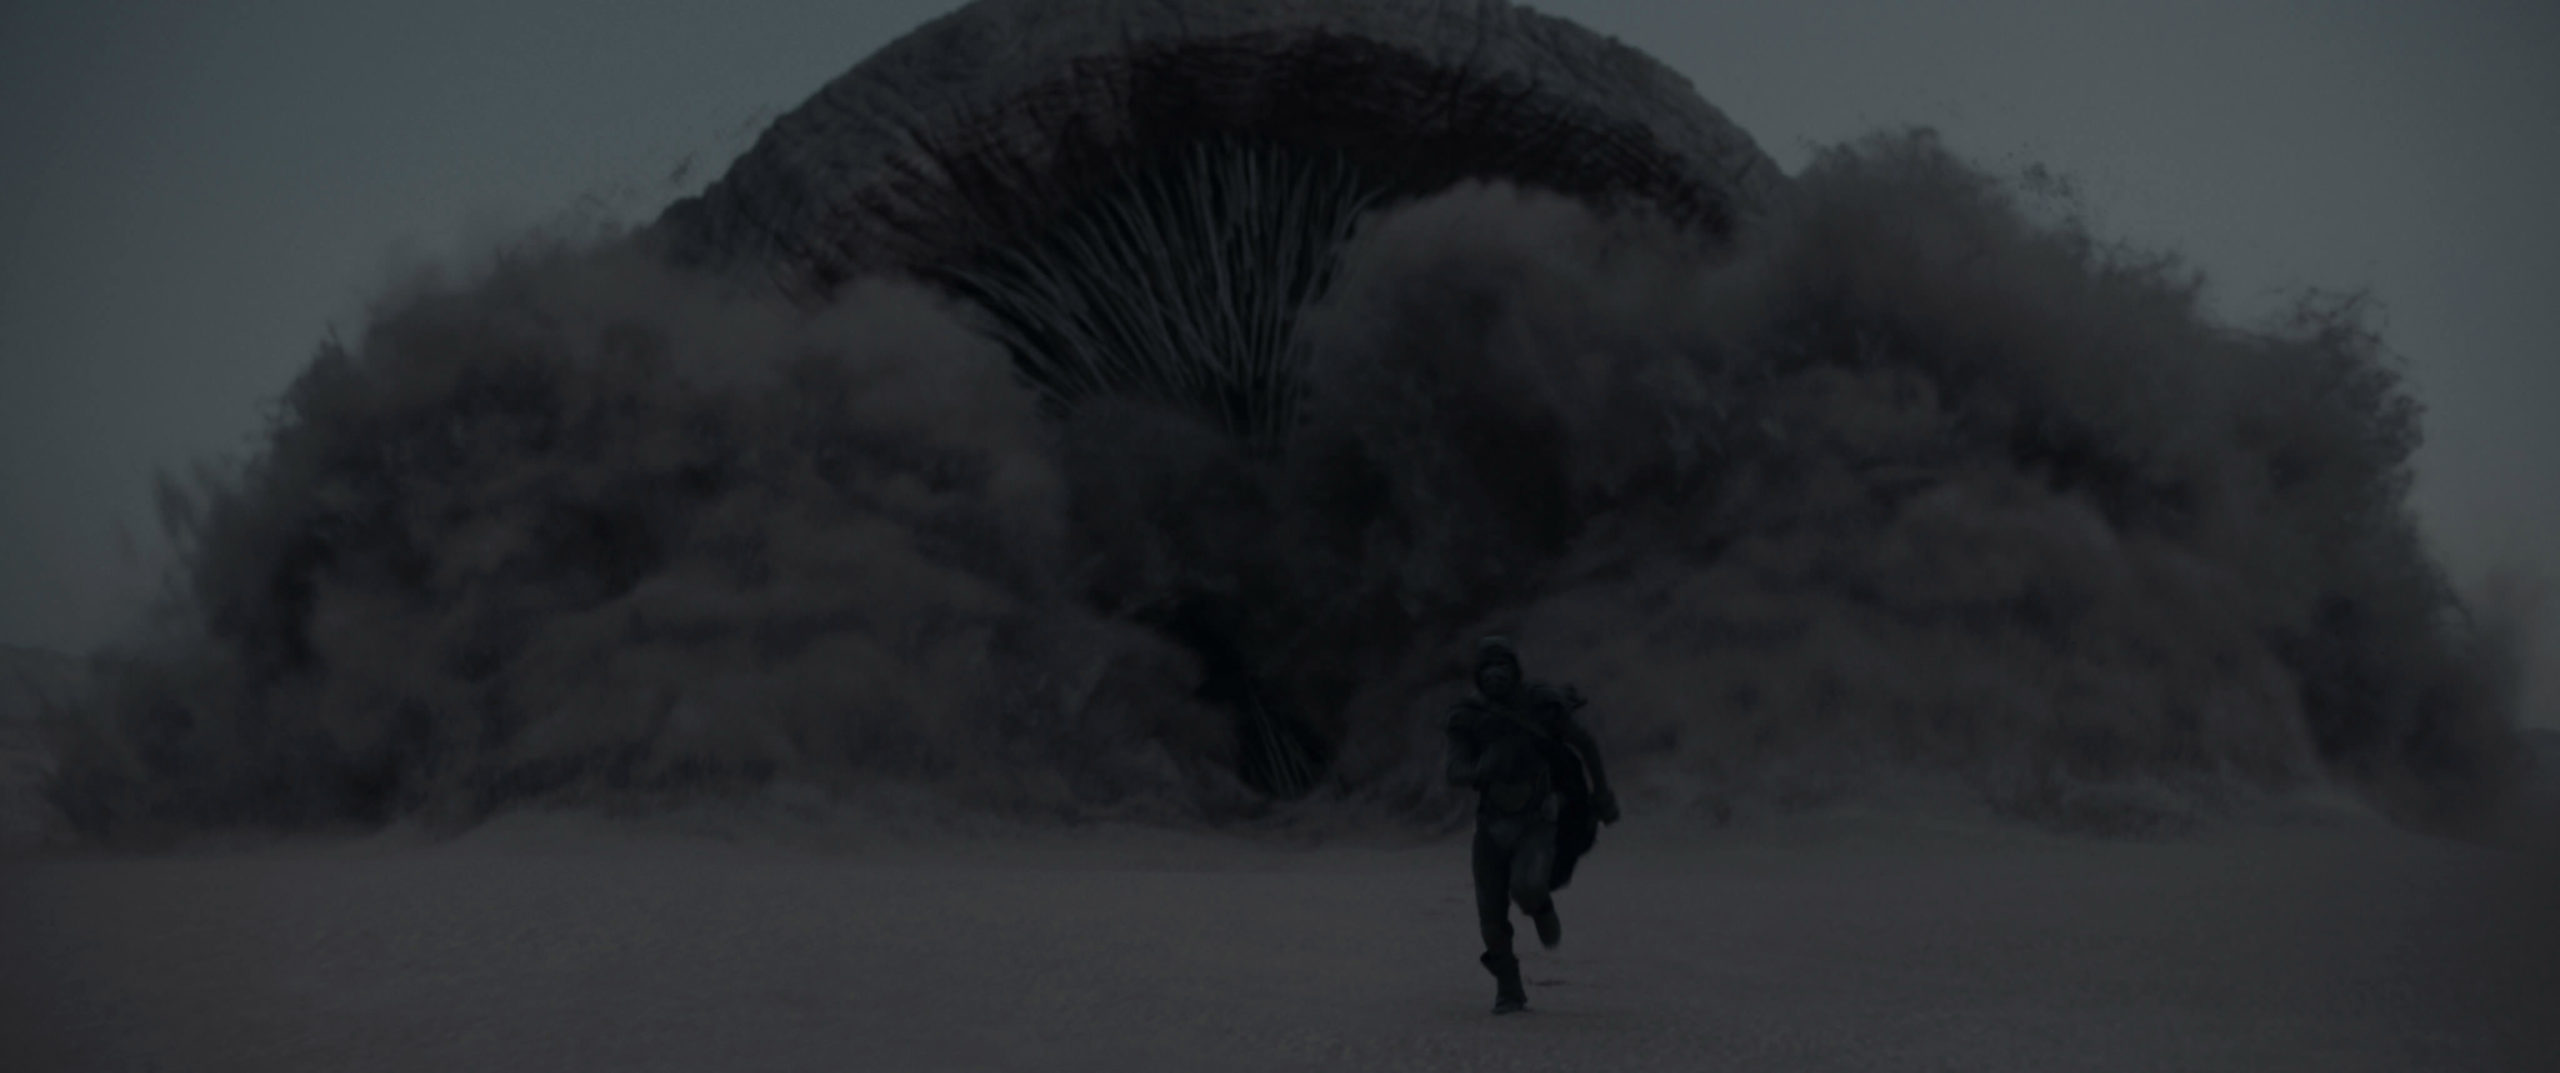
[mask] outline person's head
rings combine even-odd
[[[1519,658],[1506,637],[1492,636],[1479,641],[1475,670],[1475,681],[1478,689],[1488,697],[1500,697],[1508,695],[1519,686],[1522,676]]]

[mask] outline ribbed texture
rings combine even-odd
[[[719,271],[767,275],[788,294],[815,301],[855,274],[880,269],[928,269],[979,260],[991,246],[1043,225],[1138,160],[1200,140],[1233,138],[1336,155],[1412,194],[1468,178],[1507,178],[1600,201],[1635,200],[1720,235],[1778,198],[1786,180],[1754,143],[1665,66],[1613,40],[1502,1],[1308,0],[1283,4],[1219,0],[983,0],[926,25],[865,60],[778,122],[711,188],[670,208],[659,232],[681,260]]]

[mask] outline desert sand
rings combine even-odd
[[[2525,1070],[2553,1068],[2560,1005],[2560,874],[2547,845],[2484,846],[2421,836],[2345,814],[2221,826],[2168,841],[2073,839],[1983,823],[1850,813],[1713,828],[1686,818],[1641,815],[1610,831],[1563,904],[1568,934],[1555,952],[1524,943],[1532,1012],[1495,1019],[1476,953],[1462,837],[1336,838],[1313,844],[1098,826],[1046,831],[978,825],[780,826],[697,815],[632,821],[557,813],[512,817],[449,840],[407,833],[151,853],[27,852],[0,862],[0,1026],[11,1069],[474,1070],[1406,1069],[1411,1070]]]

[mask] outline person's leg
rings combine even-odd
[[[1480,931],[1486,948],[1479,960],[1498,982],[1494,1013],[1511,1013],[1525,1008],[1525,990],[1521,982],[1517,958],[1512,951],[1513,928],[1508,919],[1511,877],[1515,870],[1514,856],[1502,832],[1479,823],[1472,848],[1472,866]]]
[[[1495,831],[1480,823],[1477,828],[1472,847],[1472,867],[1477,916],[1487,958],[1511,957],[1514,931],[1509,921],[1509,892],[1515,867],[1513,857]]]
[[[1509,896],[1533,922],[1542,945],[1552,949],[1561,941],[1561,924],[1548,886],[1553,870],[1557,827],[1552,821],[1538,821],[1522,832],[1513,850],[1509,882]]]

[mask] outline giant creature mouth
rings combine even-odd
[[[1037,0],[983,0],[932,24],[865,61],[782,121],[714,187],[669,210],[658,229],[682,261],[772,283],[813,307],[858,275],[890,271],[920,277],[967,301],[1056,415],[1102,397],[1138,399],[1188,413],[1262,456],[1285,450],[1303,392],[1300,314],[1321,299],[1363,214],[1472,180],[1501,181],[1658,216],[1715,248],[1777,197],[1784,180],[1752,142],[1657,62],[1575,26],[1502,3],[1139,4],[1066,18]],[[1232,594],[1190,590],[1158,602],[1150,621],[1193,652],[1204,671],[1199,696],[1236,713],[1241,777],[1267,794],[1293,797],[1314,785],[1332,748],[1327,732],[1262,679],[1272,666],[1233,625],[1257,617]]]
[[[1339,161],[1381,191],[1401,197],[1429,193],[1466,179],[1502,179],[1599,203],[1644,206],[1720,240],[1780,197],[1785,179],[1753,142],[1658,61],[1576,26],[1497,1],[1463,5],[1342,0],[1276,5],[1207,3],[1076,5],[1071,17],[1051,0],[982,0],[928,25],[864,61],[779,122],[713,187],[670,208],[657,229],[682,261],[766,279],[805,302],[818,303],[853,276],[880,271],[928,272],[1026,241],[1108,188],[1203,143],[1233,142]]]
[[[1474,180],[1504,181],[1658,215],[1716,246],[1779,196],[1784,180],[1751,141],[1652,59],[1574,26],[1498,2],[1466,6],[1329,2],[1275,6],[1190,3],[1062,14],[1040,0],[982,0],[882,50],[785,118],[705,194],[670,207],[657,232],[681,261],[770,281],[804,304],[821,305],[850,278],[883,271],[921,276],[980,306],[1026,378],[1062,409],[1093,395],[1134,394],[1177,404],[1266,449],[1285,436],[1295,404],[1293,329],[1298,312],[1322,296],[1338,250],[1363,212]]]
[[[1221,140],[1194,143],[1128,172],[1020,242],[991,247],[975,261],[929,268],[933,277],[983,310],[989,332],[1003,341],[1017,368],[1059,412],[1093,396],[1136,396],[1190,411],[1259,450],[1278,450],[1293,422],[1302,387],[1303,346],[1296,328],[1301,312],[1323,296],[1361,213],[1388,194],[1387,183],[1341,159],[1262,143]]]

